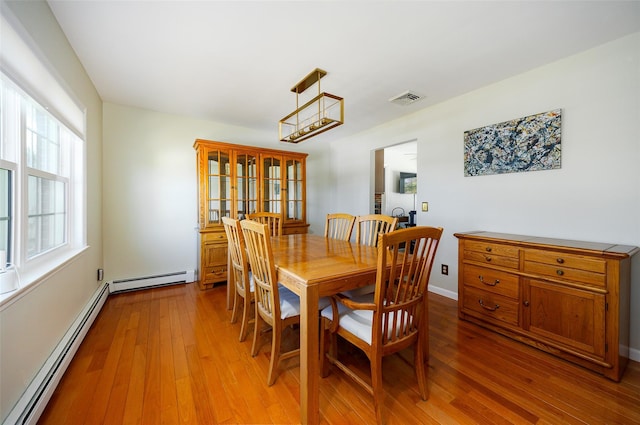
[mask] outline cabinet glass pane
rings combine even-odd
[[[267,158],[263,158],[263,195],[263,211],[268,212],[281,213],[281,168],[280,166],[281,162],[279,158],[265,157]]]
[[[236,158],[236,189],[237,193],[236,204],[236,217],[240,219],[244,218],[246,214],[256,212],[258,203],[257,194],[257,171],[258,165],[256,156],[247,154],[238,154]]]
[[[207,184],[208,182],[207,195],[207,202],[208,208],[207,219],[209,224],[221,224],[221,216],[229,216],[229,209],[231,205],[231,187],[229,153],[217,150],[212,150],[207,153],[208,169]]]
[[[287,186],[286,219],[291,220],[303,220],[303,210],[302,206],[303,202],[303,192],[302,169],[302,165],[300,161],[294,160],[286,160],[286,182]]]

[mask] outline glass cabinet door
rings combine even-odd
[[[229,216],[231,205],[231,178],[230,174],[231,170],[229,152],[214,149],[207,152],[207,213],[206,218],[207,222],[207,226],[221,224],[221,216]]]
[[[258,160],[256,155],[241,153],[237,153],[235,157],[235,188],[236,192],[235,201],[236,208],[234,217],[241,220],[248,214],[256,212],[258,207],[258,184],[257,180]]]
[[[302,162],[297,159],[286,159],[286,173],[285,177],[286,187],[286,209],[285,220],[291,220],[295,221],[304,219],[304,212],[303,208],[304,204],[304,172]]]
[[[262,156],[262,211],[265,212],[281,213],[281,186],[282,182],[281,177],[281,158],[272,156]]]

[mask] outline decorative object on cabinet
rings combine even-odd
[[[575,241],[487,232],[455,233],[459,241],[459,262],[458,303],[459,317],[520,341],[592,370],[614,381],[619,381],[628,362],[631,278],[631,257],[640,251],[637,247],[603,243]]]
[[[280,141],[293,143],[297,143],[336,127],[344,123],[344,98],[320,91],[320,79],[327,75],[326,71],[316,68],[290,90],[296,94],[296,110],[279,121],[279,133]],[[317,82],[318,95],[303,105],[299,106],[299,95]]]
[[[554,110],[464,132],[464,176],[471,176],[556,169],[561,167],[561,109]]]
[[[247,214],[258,212],[273,212],[281,215],[283,234],[306,233],[308,226],[306,219],[306,154],[197,139],[193,145],[197,153],[199,222],[199,284],[202,289],[211,288],[215,283],[233,280],[228,277],[228,263],[227,240],[221,217],[228,217],[240,220],[246,218]],[[229,307],[234,294],[233,285],[227,285]]]

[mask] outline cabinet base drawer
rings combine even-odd
[[[474,287],[483,290],[491,291],[493,293],[516,299],[519,297],[519,276],[491,269],[465,264],[463,272],[464,285]]]
[[[515,326],[519,325],[518,315],[519,303],[506,297],[466,286],[465,285],[463,297],[463,311],[474,316],[493,321],[497,321],[510,324]]]

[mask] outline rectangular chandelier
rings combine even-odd
[[[344,99],[338,96],[320,91],[320,79],[326,75],[326,71],[316,68],[295,86],[290,90],[296,94],[296,110],[279,121],[279,133],[280,141],[292,143],[297,143],[336,127],[344,123]],[[299,107],[299,95],[316,83],[318,84],[318,95],[303,105]]]

